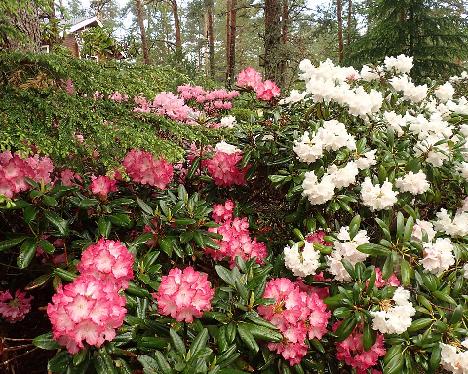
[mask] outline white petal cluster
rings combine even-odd
[[[441,351],[441,366],[446,370],[452,373],[459,374],[468,374],[468,350],[460,351],[454,346],[444,343],[440,343]]]
[[[385,111],[383,114],[383,118],[386,123],[388,127],[392,128],[394,130],[398,137],[401,137],[404,133],[403,127],[407,126],[407,122],[406,118],[401,115],[398,114],[393,111]]]
[[[320,205],[332,199],[334,195],[334,191],[335,187],[331,176],[327,174],[323,176],[321,181],[319,183],[317,177],[313,171],[305,172],[305,178],[302,184],[303,192],[301,193],[305,196],[307,196],[311,205]]]
[[[279,104],[291,104],[299,102],[303,100],[304,100],[305,97],[307,93],[305,92],[300,92],[297,90],[291,90],[289,96],[280,100]]]
[[[228,154],[233,154],[239,152],[241,152],[241,150],[235,146],[225,142],[226,141],[221,141],[215,145],[215,150],[219,152],[222,152]]]
[[[430,187],[425,175],[421,170],[415,174],[412,172],[410,172],[403,177],[397,178],[395,182],[395,186],[402,192],[408,192],[412,194],[412,195],[416,195],[421,194],[427,191]]]
[[[380,186],[379,184],[373,185],[369,177],[366,177],[364,181],[361,185],[361,197],[364,205],[369,207],[373,210],[379,210],[386,209],[391,207],[397,202],[397,198],[398,192],[393,191],[393,186],[391,182],[386,181]]]
[[[468,212],[464,212],[456,213],[452,219],[446,209],[442,208],[441,211],[436,214],[437,219],[434,223],[435,228],[437,231],[441,231],[452,237],[463,237],[468,235]]]
[[[419,103],[426,98],[428,90],[427,84],[418,86],[413,83],[408,75],[404,74],[403,75],[394,77],[389,80],[389,82],[396,91],[403,92],[403,98],[411,101],[415,103]]]
[[[463,277],[466,279],[468,279],[468,263],[466,263],[463,268]]]
[[[436,145],[435,144],[442,140],[446,139],[441,135],[434,134],[429,136],[425,139],[416,143],[414,147],[415,156],[419,157],[424,154],[426,157],[425,161],[431,164],[436,167],[441,167],[445,161],[449,160],[451,153],[450,149],[447,143],[444,143]]]
[[[335,186],[335,188],[339,189],[347,187],[352,184],[356,183],[356,178],[359,172],[358,166],[357,166],[356,162],[350,161],[343,168],[339,168],[334,164],[328,167],[327,172],[330,175]]]
[[[296,154],[300,161],[305,162],[310,164],[323,156],[323,151],[336,151],[342,147],[346,147],[351,150],[356,150],[356,142],[354,137],[347,132],[345,125],[335,120],[324,121],[323,125],[318,128],[314,136],[310,136],[309,132],[305,131],[300,139],[294,142],[293,150]]]
[[[380,79],[380,77],[379,72],[372,69],[367,65],[363,65],[363,66],[360,73],[361,78],[365,81],[369,82],[371,81]]]
[[[356,164],[359,170],[364,170],[369,168],[377,163],[375,156],[376,150],[372,150],[365,153],[360,157],[356,160]]]
[[[431,222],[417,219],[416,222],[413,227],[412,234],[412,239],[414,240],[423,241],[423,237],[425,233],[427,236],[427,242],[432,242],[435,237],[436,233],[436,232],[432,223]]]
[[[394,69],[397,73],[409,73],[411,70],[413,66],[413,57],[406,56],[402,54],[396,57],[385,57],[384,62],[385,68],[390,71],[390,70]]]
[[[455,258],[453,252],[453,246],[449,238],[437,238],[434,243],[423,243],[423,254],[424,256],[421,262],[425,270],[437,275],[441,274],[442,272],[446,270],[455,263]]]
[[[290,269],[295,276],[301,277],[305,277],[309,275],[315,274],[316,270],[320,265],[319,261],[320,253],[314,249],[313,243],[305,242],[303,247],[301,251],[297,243],[291,247],[287,246],[284,249],[285,263],[286,267]]]
[[[342,258],[348,260],[351,264],[355,265],[356,263],[364,261],[368,256],[367,254],[360,252],[355,248],[362,244],[369,243],[369,238],[365,230],[360,230],[351,241],[349,231],[349,227],[342,227],[337,236],[338,241],[335,241],[332,253],[327,258],[327,264],[329,268],[329,272],[334,275],[335,279],[339,281],[350,281],[351,278],[341,263]]]
[[[293,149],[297,156],[300,161],[310,164],[323,156],[323,144],[321,140],[317,137],[310,138],[309,132],[305,131],[300,140],[296,140],[294,144]]]
[[[452,101],[448,101],[446,105],[449,110],[455,113],[468,115],[468,101],[466,97],[460,97],[457,102]]]
[[[233,128],[237,123],[235,116],[229,115],[221,118],[220,123],[221,127]]]
[[[373,329],[385,334],[401,334],[405,332],[411,324],[412,320],[411,318],[415,315],[416,311],[409,300],[410,296],[410,292],[399,286],[395,291],[394,295],[392,299],[395,305],[392,307],[385,310],[371,312],[373,317],[372,326]]]
[[[306,81],[306,90],[312,97],[313,101],[318,102],[323,101],[327,103],[333,101],[343,105],[348,106],[350,114],[364,118],[373,113],[377,112],[381,108],[383,101],[383,97],[380,92],[372,89],[369,93],[361,86],[351,87],[348,82],[356,80],[360,78],[360,73],[351,67],[343,67],[335,66],[331,60],[327,59],[317,67],[313,66],[309,59],[301,61],[299,68],[301,71],[300,78]]]
[[[449,100],[452,99],[455,92],[455,90],[451,84],[449,83],[451,82],[446,82],[446,83],[438,87],[435,91],[435,95],[441,102],[445,103]]]
[[[464,179],[468,181],[468,162],[462,162],[458,168],[458,170],[460,174]]]

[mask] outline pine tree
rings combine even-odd
[[[370,11],[369,18],[372,22],[368,27],[368,31],[355,46],[350,61],[358,65],[364,63],[372,63],[382,59],[386,56],[405,54],[414,57],[414,67],[411,73],[415,79],[420,80],[424,77],[443,78],[458,73],[462,68],[459,63],[467,57],[468,51],[466,47],[468,42],[466,21],[462,17],[462,12],[454,11],[453,4],[461,1],[409,0],[378,0]]]

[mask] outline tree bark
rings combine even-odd
[[[214,42],[214,38],[213,15],[213,0],[205,0],[205,37],[207,42],[208,50],[208,74],[213,80],[215,77],[215,59],[214,52],[215,54]]]
[[[181,37],[180,20],[178,12],[178,9],[177,0],[171,0],[171,4],[174,20],[175,33],[176,51],[176,59],[179,61],[183,60],[182,59],[182,44]]]
[[[284,87],[286,82],[287,68],[287,62],[285,50],[288,43],[289,33],[289,0],[283,0],[282,9],[282,18],[281,22],[282,26],[282,32],[281,39],[283,48],[281,52],[280,73],[278,84],[282,87]]]
[[[281,68],[280,66],[282,61],[281,52],[282,26],[281,19],[281,0],[265,0],[265,15],[264,20],[265,26],[264,49],[265,50],[264,57],[264,63],[265,77],[280,83],[281,79]]]
[[[14,50],[19,50],[27,52],[39,52],[41,43],[40,20],[40,8],[34,3],[36,2],[30,0],[21,4],[15,12],[7,13],[7,18],[11,26],[14,31],[10,34],[3,35],[4,42],[7,49]]]
[[[347,19],[347,40],[346,47],[349,48],[351,43],[351,39],[352,23],[352,16],[353,8],[352,10],[353,5],[352,0],[348,0]]]
[[[148,46],[145,29],[144,27],[143,16],[143,8],[141,0],[135,0],[136,10],[137,22],[139,27],[142,47],[143,57],[144,63],[146,64],[150,64],[150,62]]]
[[[227,48],[228,46],[227,55],[226,83],[228,88],[232,86],[234,76],[235,64],[235,56],[236,48],[235,50],[236,34],[237,6],[237,0],[228,0],[227,4],[229,8],[228,15],[228,21],[227,30],[229,30],[227,35],[228,39]]]
[[[343,32],[342,11],[342,0],[337,0],[337,4],[336,9],[337,14],[338,34],[338,47],[339,63],[341,64],[343,61],[344,56],[343,45]]]

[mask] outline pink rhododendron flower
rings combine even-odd
[[[118,290],[114,284],[88,275],[82,275],[69,284],[64,286],[60,285],[47,308],[47,313],[52,324],[53,337],[58,343],[66,347],[70,354],[74,354],[84,347],[84,343],[94,346],[99,347],[106,341],[112,341],[116,335],[115,330],[122,325],[126,312],[125,305],[126,301],[124,296],[119,295]]]
[[[197,107],[204,110],[206,112],[211,115],[217,115],[219,111],[232,109],[232,100],[240,94],[236,91],[227,91],[223,89],[220,89],[212,91],[205,91],[201,86],[182,85],[177,88],[180,97],[193,107]]]
[[[385,355],[386,351],[384,345],[384,338],[383,334],[377,332],[376,341],[369,351],[365,351],[363,345],[363,339],[362,326],[357,326],[351,334],[344,341],[336,343],[337,355],[337,359],[341,360],[356,369],[357,374],[366,374],[367,370],[378,363],[378,358]],[[333,326],[333,332],[340,326],[340,322],[336,322]]]
[[[250,88],[255,89],[262,81],[262,77],[260,73],[256,71],[253,67],[247,67],[239,73],[236,83],[237,86],[245,88]]]
[[[93,177],[92,182],[90,185],[90,190],[91,188],[92,193],[98,196],[103,199],[106,199],[108,194],[111,192],[113,192],[117,191],[117,182],[114,180],[106,176],[99,176],[97,177]]]
[[[306,239],[307,242],[312,243],[323,244],[321,245],[332,246],[333,244],[334,243],[326,242],[324,239],[326,235],[325,231],[321,230],[317,230],[317,231],[308,234],[305,239]]]
[[[138,150],[132,150],[124,157],[123,164],[128,174],[134,181],[139,183],[157,187],[161,189],[165,189],[172,179],[174,170],[173,165],[169,163],[163,158],[157,159],[149,152]]]
[[[400,285],[400,281],[399,280],[394,273],[386,280],[385,281],[382,277],[382,272],[380,268],[375,268],[376,278],[375,283],[374,283],[377,288],[381,288],[387,285],[398,287]]]
[[[192,119],[195,115],[191,108],[184,104],[184,100],[171,93],[166,92],[162,92],[155,97],[153,101],[152,106],[156,113],[161,115],[166,116],[174,120],[185,122]]]
[[[74,186],[78,183],[75,182],[81,182],[82,180],[81,176],[77,173],[76,173],[69,169],[63,169],[60,174],[60,178],[62,185],[67,186],[69,187]]]
[[[216,260],[228,260],[231,267],[235,267],[235,258],[238,256],[245,260],[255,258],[257,263],[262,264],[267,255],[266,244],[257,242],[255,238],[252,240],[249,229],[249,224],[247,218],[233,218],[233,214],[234,204],[231,200],[227,200],[224,205],[214,205],[212,217],[221,226],[214,228],[209,228],[210,232],[221,234],[224,238],[220,240],[214,240],[220,247],[219,249],[205,248],[205,252],[210,255]]]
[[[150,104],[145,97],[141,96],[136,96],[135,98],[134,96],[134,101],[137,106],[138,107],[135,107],[133,111],[136,112],[149,113],[151,110]]]
[[[117,289],[124,289],[128,287],[128,283],[133,277],[133,269],[134,257],[122,243],[110,240],[100,239],[97,243],[90,245],[82,254],[81,260],[76,269],[83,275],[91,275],[98,279],[108,281],[116,285]]]
[[[277,278],[269,281],[266,285],[263,297],[275,300],[273,305],[262,305],[257,308],[259,314],[270,322],[278,327],[284,337],[283,341],[279,343],[269,343],[267,348],[282,355],[292,365],[298,364],[307,353],[307,348],[306,339],[321,339],[327,331],[328,320],[331,314],[327,309],[325,304],[316,293],[301,291],[299,285],[285,278]]]
[[[203,160],[202,164],[207,170],[209,174],[213,179],[215,184],[220,187],[228,187],[234,185],[243,185],[246,183],[245,176],[249,168],[250,167],[241,168],[237,165],[242,159],[242,153],[241,151],[230,154],[221,151],[217,151],[212,158],[207,160]]]
[[[109,96],[109,99],[118,103],[120,103],[128,100],[128,95],[120,93],[120,92],[117,91],[113,93]]]
[[[39,183],[52,183],[51,175],[54,167],[50,158],[36,156],[23,159],[18,154],[13,154],[8,151],[4,152],[0,153],[0,195],[3,195],[9,198],[13,198],[18,193],[29,190],[30,186],[26,181],[26,177],[31,179]]]
[[[211,310],[211,301],[214,295],[214,290],[208,280],[207,274],[196,271],[191,267],[187,267],[183,271],[177,268],[171,269],[167,276],[163,276],[157,293],[153,293],[153,297],[155,297],[158,303],[158,310],[160,314],[170,316],[178,321],[185,321],[191,323],[194,318],[200,318],[205,311]]]
[[[260,83],[255,86],[255,92],[258,99],[266,101],[270,101],[271,99],[280,95],[280,89],[273,81],[267,80],[265,81]]]
[[[22,290],[17,290],[14,298],[11,294],[10,291],[0,291],[0,316],[9,322],[14,323],[23,319],[30,312],[31,308],[31,301],[33,298],[32,296],[26,297],[26,293],[21,291]]]

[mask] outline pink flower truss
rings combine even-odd
[[[221,247],[219,249],[205,248],[205,252],[218,261],[227,259],[231,267],[235,267],[235,258],[238,256],[245,260],[255,258],[257,263],[262,264],[267,255],[266,244],[257,242],[255,238],[252,240],[249,229],[249,224],[247,218],[233,218],[233,214],[234,204],[231,200],[227,200],[224,205],[214,205],[213,210],[213,219],[221,226],[214,228],[209,228],[210,232],[221,234],[223,239],[214,241]]]
[[[156,113],[161,115],[166,116],[174,120],[185,122],[192,120],[195,115],[191,108],[184,104],[184,100],[171,93],[166,92],[162,92],[155,97],[153,101],[152,106]]]
[[[400,281],[399,280],[394,273],[386,280],[385,281],[382,277],[382,272],[380,268],[375,268],[376,277],[375,284],[376,288],[381,288],[387,285],[392,286],[398,287],[400,285]]]
[[[81,182],[82,180],[81,176],[77,173],[76,173],[69,169],[63,169],[60,174],[60,178],[62,185],[70,187],[73,186],[77,185],[77,182]]]
[[[23,319],[30,312],[31,308],[31,300],[34,298],[31,296],[26,298],[26,293],[19,290],[17,290],[14,298],[11,294],[9,290],[5,291],[0,291],[0,316],[9,322],[14,323]]]
[[[97,243],[89,246],[82,254],[81,260],[77,267],[78,271],[84,275],[91,275],[100,280],[109,281],[115,284],[118,289],[124,289],[128,287],[128,283],[133,277],[133,269],[134,257],[122,243],[110,240],[100,239]]]
[[[106,176],[97,176],[99,177],[94,177],[90,186],[92,193],[98,196],[103,199],[106,199],[108,194],[111,192],[113,192],[117,191],[117,182],[114,180]]]
[[[133,180],[142,184],[146,184],[157,187],[161,189],[165,189],[172,179],[174,170],[173,165],[169,163],[163,158],[157,159],[149,152],[138,150],[131,150],[126,156],[123,161],[123,164],[128,174]]]
[[[275,83],[275,82],[268,80],[265,81],[260,83],[254,88],[255,90],[256,95],[258,99],[266,101],[270,101],[271,99],[280,95],[280,89]]]
[[[23,159],[18,154],[13,154],[8,151],[0,153],[0,195],[4,195],[9,198],[13,198],[16,194],[27,190],[30,188],[25,179],[27,177],[39,183],[52,183],[51,175],[54,167],[50,158],[36,156]]]
[[[211,115],[216,115],[219,111],[232,109],[232,100],[240,94],[236,91],[228,91],[221,89],[210,91],[205,91],[201,86],[182,85],[177,88],[180,97],[193,107],[204,110],[206,112]]]
[[[117,91],[113,93],[109,96],[109,99],[118,103],[120,103],[128,100],[128,95],[120,93],[120,92]]]
[[[312,243],[323,244],[321,245],[331,246],[334,244],[330,242],[326,242],[324,239],[326,235],[325,231],[321,230],[317,230],[317,231],[308,234],[305,239],[306,239],[307,242]]]
[[[260,73],[256,71],[253,67],[247,67],[239,73],[236,84],[237,86],[245,88],[250,88],[255,89],[262,81],[262,77]]]
[[[310,293],[301,291],[298,285],[286,278],[277,278],[269,281],[266,286],[263,297],[273,299],[275,304],[258,307],[258,313],[263,317],[278,327],[284,337],[283,341],[279,343],[269,343],[267,348],[280,354],[292,365],[298,364],[307,353],[306,339],[321,339],[327,331],[327,324],[331,313],[327,311],[326,306],[316,293]]]
[[[183,271],[177,268],[171,269],[168,275],[163,277],[157,293],[153,293],[153,297],[155,297],[158,303],[158,310],[160,314],[172,317],[179,321],[193,322],[194,317],[201,318],[204,312],[211,310],[211,301],[214,295],[214,290],[208,280],[207,274],[196,271],[191,267],[187,267]]]
[[[220,187],[226,187],[234,185],[243,185],[246,183],[245,176],[249,168],[250,167],[241,168],[237,165],[242,159],[242,152],[237,152],[230,154],[221,151],[217,151],[212,158],[207,160],[203,160],[202,164],[207,170],[209,174],[213,179],[215,184]]]
[[[124,296],[119,295],[118,290],[111,282],[97,279],[91,276],[82,275],[64,287],[60,286],[47,307],[47,313],[52,324],[53,337],[58,343],[66,347],[69,353],[74,354],[84,347],[84,343],[94,346],[99,347],[106,341],[111,341],[116,335],[115,330],[122,325],[126,313]]]
[[[232,200],[228,200],[223,204],[215,204],[213,207],[212,217],[215,222],[218,223],[232,219],[235,205],[233,201]]]
[[[136,96],[135,98],[134,96],[134,101],[137,106],[137,107],[134,108],[134,112],[136,112],[149,113],[151,110],[150,104],[145,97],[141,96]]]
[[[337,355],[337,359],[341,360],[356,369],[357,374],[365,374],[369,368],[377,364],[378,358],[385,355],[386,351],[384,347],[384,338],[383,334],[377,333],[376,341],[369,351],[365,351],[363,345],[363,341],[362,326],[357,326],[350,336],[347,337],[344,341],[336,343]],[[336,331],[340,324],[339,320],[333,327],[333,331]]]

